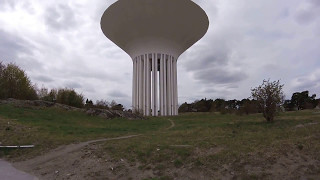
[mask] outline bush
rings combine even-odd
[[[84,98],[82,94],[78,94],[75,90],[66,88],[57,90],[58,89],[51,89],[51,90],[48,94],[48,89],[43,87],[38,91],[38,92],[40,99],[45,101],[56,102],[58,103],[67,105],[80,108],[84,107]]]
[[[99,100],[97,100],[96,103],[95,107],[101,109],[109,109],[109,107],[110,103],[107,101],[103,99]]]
[[[270,82],[270,80],[266,81],[267,80],[263,80],[263,84],[253,89],[251,89],[252,93],[252,98],[258,102],[259,107],[263,114],[263,115],[268,122],[273,121],[275,115],[280,106],[283,104],[284,98],[284,94],[282,90],[282,89],[284,85],[281,85],[279,80],[277,81]]]
[[[84,98],[82,94],[80,94],[76,93],[73,89],[64,88],[66,89],[59,89],[57,95],[56,102],[58,103],[65,104],[67,105],[76,107],[81,108],[84,106]]]
[[[0,99],[4,99],[11,98],[25,100],[33,100],[38,99],[38,98],[34,85],[32,85],[30,80],[27,76],[24,70],[20,69],[16,64],[10,63],[7,65],[5,65],[0,62]]]

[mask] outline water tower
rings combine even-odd
[[[132,110],[141,112],[147,116],[159,116],[178,115],[177,65],[177,60],[180,55],[205,35],[209,25],[209,21],[207,16],[203,9],[190,0],[119,0],[106,9],[101,19],[101,27],[104,34],[108,38],[122,49],[132,58],[133,66]]]

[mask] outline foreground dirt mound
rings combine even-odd
[[[136,180],[143,179],[158,179],[154,177],[165,177],[162,179],[191,180],[232,179],[279,179],[283,180],[300,179],[319,179],[319,166],[320,162],[308,154],[302,151],[294,150],[283,153],[278,153],[275,155],[271,153],[266,156],[269,158],[263,158],[262,155],[249,153],[245,159],[236,160],[232,163],[223,165],[217,169],[210,167],[203,166],[199,167],[193,163],[183,165],[179,167],[174,166],[174,163],[167,163],[164,167],[157,163],[144,165],[142,162],[129,160],[124,158],[115,158],[105,152],[103,143],[98,140],[77,144],[73,144],[59,147],[44,155],[26,161],[14,163],[14,166],[19,169],[25,171],[45,180],[58,179],[66,179],[77,180],[81,179],[92,180],[100,179],[106,180],[111,179],[123,180],[132,179]],[[100,140],[101,141],[119,141],[122,139],[128,139],[138,137],[139,135],[130,136]],[[217,153],[221,149],[217,149],[209,153]],[[197,149],[195,153],[204,154],[208,152],[199,152]]]
[[[0,105],[3,104],[10,104],[16,107],[28,108],[37,109],[52,107],[60,108],[69,111],[79,111],[84,112],[89,115],[92,116],[98,116],[106,119],[110,119],[120,117],[130,119],[143,119],[143,116],[129,112],[115,110],[99,109],[94,108],[86,109],[78,108],[62,104],[47,101],[39,100],[18,100],[10,98],[6,100],[0,100]]]

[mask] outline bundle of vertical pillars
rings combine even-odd
[[[178,102],[177,79],[177,60],[173,56],[165,54],[154,53],[150,54],[146,54],[138,56],[133,59],[133,82],[132,101],[133,111],[141,113],[146,116],[167,116],[178,115]]]

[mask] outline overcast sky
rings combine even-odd
[[[320,0],[195,0],[208,14],[210,25],[207,34],[198,42],[178,58],[178,75],[179,103],[189,102],[206,97],[209,98],[242,99],[250,96],[250,88],[260,85],[263,79],[279,80],[283,83],[286,96],[289,100],[293,92],[308,90],[313,94],[320,96]],[[72,88],[94,101],[98,99],[115,100],[130,109],[131,103],[132,77],[132,62],[129,56],[105,37],[100,28],[100,19],[104,11],[114,0],[0,0],[0,60],[6,63],[14,62],[25,70],[33,83],[50,88],[58,88],[67,87]]]

